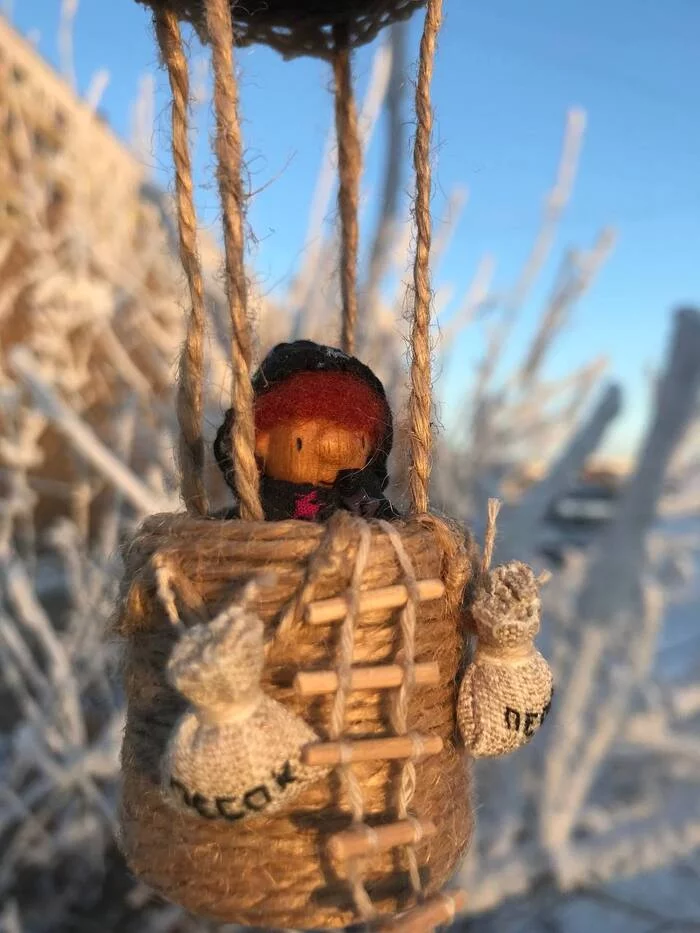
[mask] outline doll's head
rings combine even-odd
[[[340,471],[368,468],[374,472],[383,489],[387,482],[387,460],[392,441],[392,418],[382,384],[363,363],[337,349],[318,345],[309,340],[277,345],[267,356],[253,378],[255,398],[256,456],[262,475],[298,484],[332,485]],[[229,411],[218,433],[215,446],[217,460],[229,485],[233,486],[230,436],[234,415]]]

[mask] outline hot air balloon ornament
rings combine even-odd
[[[156,33],[170,82],[180,252],[192,299],[178,389],[181,488],[186,511],[149,517],[124,550],[125,572],[115,620],[123,640],[127,719],[122,751],[121,845],[131,869],[162,895],[203,917],[257,927],[309,929],[363,922],[374,928],[421,933],[451,920],[467,903],[465,891],[444,891],[470,841],[472,826],[470,757],[505,753],[529,740],[544,719],[552,695],[549,668],[532,646],[539,622],[539,583],[523,564],[490,570],[467,529],[429,511],[431,378],[430,367],[430,85],[442,4],[439,0],[141,0],[153,9]],[[342,314],[339,348],[298,341],[274,347],[254,372],[245,273],[241,141],[234,50],[251,42],[265,42],[287,55],[317,55],[332,64],[338,139]],[[402,515],[386,495],[393,418],[381,382],[354,354],[360,146],[350,70],[351,52],[386,25],[426,6],[416,86],[415,193],[416,243],[409,403],[410,509]],[[202,386],[205,309],[198,256],[188,137],[189,73],[179,21],[191,21],[212,51],[217,156],[226,261],[226,289],[232,329],[231,402],[213,447],[233,497],[225,512],[211,511],[203,471]]]

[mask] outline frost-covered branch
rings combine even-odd
[[[39,375],[36,362],[26,350],[17,347],[11,357],[14,370],[21,378],[31,393],[36,404],[62,434],[73,444],[76,451],[102,475],[117,487],[138,511],[145,515],[157,511],[166,511],[173,507],[173,501],[161,499],[144,485],[124,464],[120,462],[77,415],[57,397],[50,387]]]
[[[515,506],[503,508],[499,522],[500,532],[497,556],[501,563],[516,558],[523,560],[532,559],[532,551],[538,540],[538,530],[549,508],[577,479],[590,456],[596,451],[606,430],[619,413],[621,406],[621,391],[618,385],[612,384],[603,393],[590,417],[579,429],[569,442],[566,448],[544,478],[529,489]]]

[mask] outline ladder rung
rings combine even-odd
[[[366,690],[391,688],[400,686],[404,676],[404,668],[398,664],[358,667],[352,670],[350,686],[351,690]],[[300,672],[295,676],[294,685],[296,692],[303,696],[311,696],[332,693],[338,688],[338,674],[331,670],[310,672]],[[414,666],[415,684],[420,686],[435,685],[439,683],[439,667],[437,662],[421,662]]]
[[[462,889],[449,892],[445,892],[432,896],[422,904],[409,910],[390,921],[383,929],[388,933],[427,933],[440,925],[452,922],[459,913],[465,908],[467,901],[466,893]]]
[[[354,762],[408,758],[419,758],[439,753],[443,747],[442,737],[432,735],[420,736],[408,735],[375,739],[318,743],[306,746],[302,751],[302,762],[309,766],[332,766]]]
[[[437,832],[435,824],[430,820],[406,819],[394,823],[376,827],[371,827],[364,824],[339,833],[333,836],[329,843],[331,854],[337,859],[342,861],[367,856],[403,845],[417,844],[424,838],[432,836]]]
[[[383,610],[401,607],[408,601],[408,591],[405,585],[398,584],[382,588],[361,592],[359,599],[359,612],[363,613],[375,610]],[[342,620],[347,612],[347,599],[343,597],[333,597],[309,603],[305,612],[305,620],[311,624],[321,624]],[[417,582],[418,600],[422,602],[438,599],[444,595],[445,589],[443,582],[439,579],[428,579]]]

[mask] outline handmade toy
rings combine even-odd
[[[537,581],[521,566],[490,569],[466,530],[428,510],[431,447],[430,295],[430,81],[442,2],[427,0],[416,88],[415,258],[408,413],[410,510],[401,518],[384,496],[392,417],[379,380],[352,355],[356,316],[357,204],[360,152],[350,70],[350,48],[420,3],[383,0],[248,0],[147,0],[155,11],[156,31],[170,80],[180,248],[192,304],[181,362],[178,397],[181,485],[186,512],[150,517],[124,550],[125,571],[115,624],[124,641],[124,675],[128,706],[122,754],[121,846],[133,871],[164,896],[207,918],[265,928],[341,927],[359,920],[387,929],[422,933],[452,919],[465,903],[466,892],[442,892],[470,841],[472,818],[469,759],[472,754],[499,754],[530,738],[545,716],[551,682],[546,664],[531,648],[539,620]],[[301,341],[276,347],[253,376],[244,261],[241,143],[233,53],[234,37],[241,43],[264,38],[289,53],[330,57],[335,75],[341,233],[342,351]],[[187,137],[189,83],[178,13],[190,17],[212,49],[217,152],[232,336],[231,405],[215,443],[216,456],[236,500],[229,517],[211,513],[203,476],[202,395],[204,308]],[[492,552],[493,521],[484,552]],[[473,636],[480,641],[470,665]]]
[[[387,460],[392,444],[392,417],[382,384],[365,364],[337,349],[302,340],[276,346],[268,355],[252,379],[255,396],[255,453],[261,474],[260,495],[266,520],[294,519],[325,521],[338,507],[365,517],[392,519],[399,516],[383,493],[388,481]],[[234,414],[230,408],[216,438],[214,453],[228,483],[236,494],[231,443]],[[226,517],[237,517],[237,509],[231,509]]]

